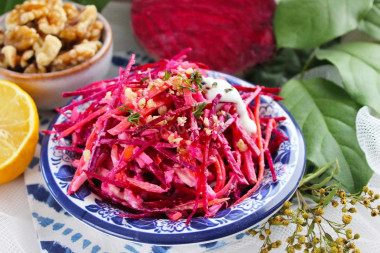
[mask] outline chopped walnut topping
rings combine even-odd
[[[180,126],[184,126],[184,125],[186,122],[187,118],[185,117],[179,117],[178,116],[177,121]]]
[[[169,143],[174,144],[180,144],[180,143],[183,139],[184,138],[178,137],[176,139],[174,133],[171,133],[168,138]]]
[[[141,98],[138,102],[138,106],[141,108],[145,107],[146,103],[146,99],[145,98]]]
[[[206,118],[204,118],[203,122],[206,127],[209,127],[210,125],[209,120],[206,116]]]
[[[195,71],[191,68],[189,68],[185,70],[185,73],[190,75]]]
[[[215,125],[216,124],[218,123],[218,117],[215,115],[214,114],[212,118]]]
[[[162,115],[166,114],[167,110],[167,107],[166,106],[162,106],[158,108],[158,112],[161,116]]]
[[[131,101],[137,98],[137,93],[133,92],[131,88],[126,88],[124,91],[124,93],[126,97],[127,98]]]
[[[153,116],[151,115],[149,115],[146,119],[147,124],[148,123],[153,120]]]
[[[173,85],[172,88],[173,86],[173,90],[178,90],[182,84],[182,77],[178,76],[174,76],[176,77],[171,77],[171,81]]]
[[[154,86],[162,86],[164,83],[164,81],[160,79],[155,79],[154,82]]]
[[[91,151],[87,149],[86,148],[83,152],[83,158],[85,162],[89,162],[91,155]]]
[[[149,99],[147,102],[147,108],[152,108],[156,107],[156,104],[153,99]]]
[[[107,92],[106,93],[106,94],[104,98],[108,100],[111,100],[112,98],[112,93],[113,92],[109,91]]]
[[[237,144],[238,149],[242,152],[245,152],[248,148],[248,146],[244,143],[245,142],[241,139],[240,138]]]
[[[206,133],[206,135],[209,135],[207,136],[211,135],[212,131],[211,129],[205,128],[204,129]]]

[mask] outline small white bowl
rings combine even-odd
[[[98,13],[98,19],[102,21],[104,25],[102,37],[103,46],[101,48],[91,59],[68,69],[60,71],[40,74],[31,74],[21,73],[2,68],[0,68],[0,79],[4,79],[15,83],[31,95],[35,102],[39,110],[47,110],[62,106],[70,100],[62,97],[62,92],[71,91],[90,83],[104,79],[110,68],[113,49],[113,36],[111,27],[109,23],[102,15]],[[5,27],[5,20],[8,12],[0,17],[0,26],[3,30]],[[80,8],[84,6],[76,5]]]

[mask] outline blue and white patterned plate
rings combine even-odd
[[[104,201],[98,196],[90,191],[86,185],[82,186],[78,192],[70,196],[66,195],[68,187],[76,169],[70,165],[74,158],[74,153],[66,151],[55,150],[55,146],[69,145],[68,140],[61,140],[57,142],[52,136],[45,136],[42,143],[41,152],[41,169],[45,180],[52,194],[59,204],[75,217],[89,225],[108,234],[136,242],[160,245],[174,245],[209,242],[218,240],[258,226],[264,222],[280,208],[284,202],[290,198],[295,191],[304,172],[306,157],[304,140],[298,125],[288,111],[279,103],[266,96],[262,96],[260,112],[261,116],[270,117],[286,116],[287,120],[281,122],[278,127],[290,139],[281,145],[273,160],[278,181],[273,182],[270,171],[266,170],[262,184],[253,195],[238,205],[218,212],[214,218],[193,218],[187,227],[184,219],[173,222],[167,219],[155,219],[151,218],[133,219],[119,216],[125,212]],[[209,71],[208,75],[216,78],[221,77],[233,84],[245,86],[251,86],[252,84],[232,76],[214,71]],[[62,123],[65,119],[61,114],[50,125]]]

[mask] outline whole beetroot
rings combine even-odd
[[[189,47],[193,49],[188,55],[190,60],[204,63],[212,69],[228,73],[236,73],[269,59],[273,54],[275,47],[275,41],[272,26],[272,22],[275,6],[274,0],[231,0],[225,1],[217,0],[134,0],[131,12],[133,30],[137,39],[147,52],[157,58],[170,58],[182,50]]]

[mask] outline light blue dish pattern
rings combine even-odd
[[[238,205],[218,212],[214,218],[193,218],[187,227],[184,219],[173,222],[167,219],[155,219],[151,218],[133,219],[119,216],[125,212],[103,201],[86,186],[82,186],[78,192],[70,196],[66,194],[70,182],[76,169],[71,165],[75,155],[73,152],[56,150],[55,146],[69,145],[69,141],[65,139],[58,141],[54,140],[53,136],[45,136],[42,143],[41,152],[41,169],[47,184],[52,194],[59,204],[75,217],[91,226],[109,234],[132,241],[160,245],[174,245],[212,242],[244,231],[250,228],[261,224],[278,210],[287,199],[294,193],[303,174],[305,165],[305,145],[301,131],[290,113],[279,103],[266,96],[261,96],[260,116],[265,117],[273,117],[286,116],[287,120],[281,122],[278,127],[290,139],[281,145],[273,160],[276,173],[278,179],[275,183],[268,168],[265,172],[263,182],[254,194]],[[231,83],[244,86],[253,85],[235,77],[215,71],[209,71],[208,75],[217,78],[224,78]],[[62,123],[66,119],[61,114],[50,125]]]

